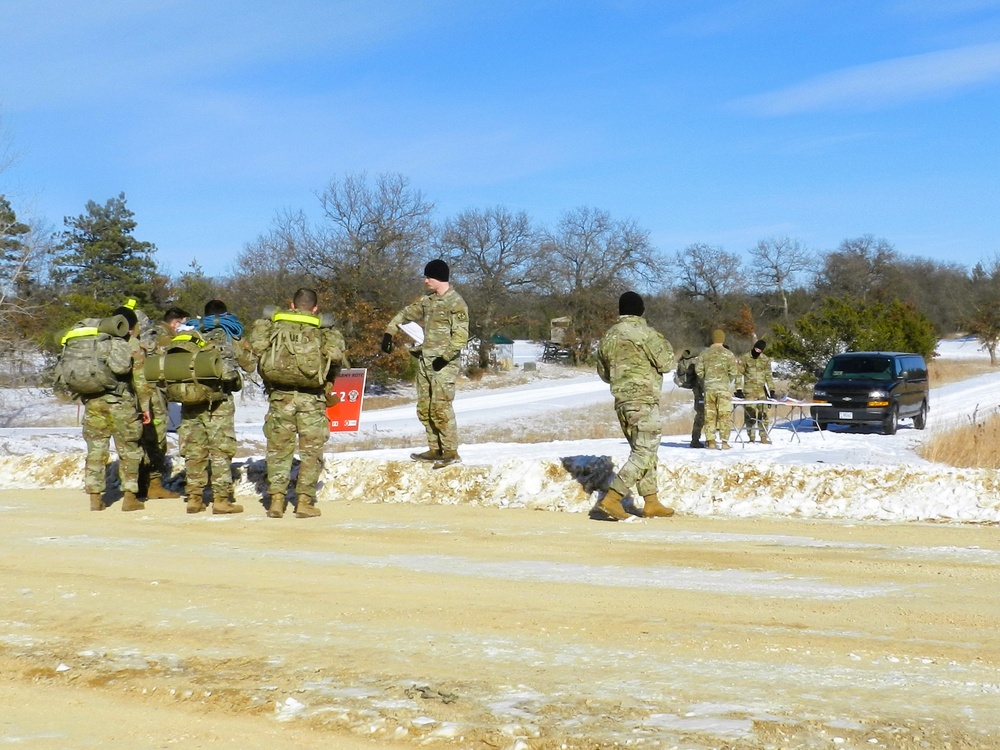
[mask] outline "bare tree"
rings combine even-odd
[[[608,212],[588,207],[581,207],[563,214],[554,233],[545,242],[550,264],[549,274],[546,283],[555,303],[573,318],[573,329],[577,337],[576,356],[581,360],[589,358],[591,348],[615,313],[615,297],[624,290],[649,287],[660,280],[664,264],[650,243],[648,231],[641,229],[634,220],[613,220]]]
[[[974,267],[971,276],[971,288],[972,310],[964,322],[969,333],[977,338],[989,355],[991,366],[997,366],[997,350],[1000,345],[1000,258],[995,258],[986,265],[979,263]]]
[[[505,207],[498,206],[484,210],[468,210],[449,220],[443,225],[438,243],[442,256],[447,258],[463,279],[463,294],[475,313],[470,322],[471,332],[480,339],[480,366],[487,367],[493,337],[517,317],[516,304],[518,293],[536,288],[546,275],[547,262],[540,240],[541,236],[525,212],[513,213]]]
[[[765,238],[759,241],[749,252],[754,261],[751,265],[750,273],[751,283],[758,289],[765,292],[774,292],[781,299],[782,317],[787,323],[789,319],[789,309],[788,292],[800,277],[812,269],[815,261],[812,253],[805,249],[799,241],[785,236]]]
[[[674,284],[675,291],[681,296],[693,301],[706,302],[715,312],[720,313],[726,310],[726,297],[744,289],[745,284],[739,256],[728,252],[722,248],[701,243],[695,243],[676,253],[674,263],[677,270],[677,278]]]
[[[891,297],[891,272],[900,260],[895,248],[886,240],[869,234],[856,238],[843,240],[837,250],[826,254],[816,282],[816,287],[821,296],[840,297],[851,297],[863,301]]]
[[[423,265],[421,255],[432,236],[431,214],[434,207],[419,190],[411,188],[408,178],[397,174],[382,174],[370,185],[366,173],[348,174],[341,180],[332,180],[318,196],[327,224],[319,229],[301,250],[307,267],[316,272],[326,271],[329,288],[346,299],[359,298],[377,306],[395,307],[402,301],[403,288],[410,288],[400,280],[416,277]]]

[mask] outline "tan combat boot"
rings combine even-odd
[[[598,504],[597,508],[615,521],[626,520],[630,515],[625,511],[621,503],[623,495],[614,489],[610,489]]]
[[[461,461],[459,454],[454,450],[446,450],[441,453],[439,457],[435,462],[436,466],[442,466]]]
[[[716,441],[711,439],[707,441],[706,447],[709,449],[716,449]]]
[[[767,433],[765,432],[761,432],[760,438],[760,442],[763,444],[770,444],[771,442]]]
[[[165,487],[162,483],[162,478],[159,476],[154,476],[149,481],[146,495],[147,499],[169,499],[182,497],[179,493],[173,491]]]
[[[89,493],[90,501],[90,511],[103,511],[106,506],[104,505],[102,493]]]
[[[411,459],[418,461],[422,461],[431,462],[440,460],[442,458],[442,454],[439,450],[430,449],[421,453],[414,453],[410,455]]]
[[[278,494],[270,494],[270,504],[266,515],[270,518],[282,518],[285,510],[285,499],[284,495]]]
[[[190,489],[187,496],[186,512],[190,514],[198,513],[204,510],[205,506],[203,502],[203,492],[201,488]]]
[[[753,443],[755,442],[755,437],[754,433],[750,432],[748,434],[748,442]]]
[[[214,514],[233,514],[242,513],[244,509],[242,505],[232,502],[231,497],[225,497],[221,498],[213,499],[212,512]]]
[[[669,517],[673,516],[675,512],[673,508],[665,506],[661,504],[656,493],[643,496],[644,504],[642,515],[644,518],[665,517]]]
[[[723,450],[727,450],[732,449],[730,445],[727,441],[723,441],[721,445],[721,449]]]
[[[304,518],[317,517],[321,515],[321,511],[313,503],[313,498],[303,495],[299,495],[296,502],[295,515],[298,518]]]
[[[144,503],[138,500],[134,492],[129,491],[125,491],[123,496],[122,507],[121,505],[122,511],[126,512],[142,510],[145,508]]]

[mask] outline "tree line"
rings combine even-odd
[[[319,220],[309,220],[305,209],[278,213],[269,227],[244,245],[226,274],[209,278],[196,262],[173,278],[160,270],[155,243],[139,239],[138,223],[123,193],[102,202],[89,201],[80,215],[64,218],[61,231],[20,220],[9,200],[0,194],[0,348],[12,352],[27,349],[54,354],[60,334],[80,318],[104,316],[130,296],[154,319],[171,305],[199,314],[206,300],[219,297],[247,324],[268,304],[282,304],[299,285],[317,289],[324,310],[334,313],[347,339],[352,363],[370,368],[370,379],[383,382],[405,376],[410,361],[404,352],[378,355],[378,341],[391,314],[421,293],[420,270],[431,257],[445,258],[470,309],[471,333],[482,341],[480,365],[485,367],[493,335],[547,340],[551,318],[572,317],[571,358],[588,362],[596,342],[615,318],[617,296],[630,288],[644,294],[649,322],[667,335],[677,350],[705,345],[712,329],[723,328],[739,352],[758,338],[768,338],[772,356],[791,360],[805,374],[821,366],[832,352],[864,348],[904,350],[931,355],[938,336],[966,332],[980,337],[994,357],[1000,332],[1000,260],[981,261],[972,268],[903,255],[886,239],[868,235],[843,240],[834,250],[812,250],[791,236],[766,237],[741,254],[701,242],[674,251],[653,247],[648,231],[634,221],[588,205],[566,210],[551,227],[504,206],[471,208],[440,220],[433,203],[403,175],[356,173],[333,179],[316,194]]]

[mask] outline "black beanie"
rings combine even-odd
[[[618,305],[619,315],[630,315],[641,316],[644,312],[644,304],[640,295],[633,291],[627,291],[620,296]]]
[[[424,271],[424,277],[434,279],[443,282],[448,282],[450,275],[449,265],[444,261],[440,259],[434,259],[426,264]]]
[[[758,340],[752,347],[751,355],[755,358],[757,358],[761,352],[762,353],[766,346],[766,341],[762,340]]]

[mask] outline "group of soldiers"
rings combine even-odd
[[[86,399],[83,432],[87,445],[85,481],[92,511],[104,510],[105,474],[111,437],[117,446],[123,511],[141,510],[149,497],[181,497],[163,484],[167,466],[168,392],[145,378],[145,358],[163,355],[184,340],[213,345],[233,364],[230,379],[219,382],[206,401],[182,403],[178,439],[185,466],[186,511],[197,514],[206,508],[204,493],[210,489],[212,513],[231,514],[244,511],[234,500],[231,464],[236,452],[234,392],[243,387],[239,370],[260,373],[270,402],[263,430],[267,439],[268,517],[282,518],[289,489],[294,489],[296,518],[319,517],[315,501],[329,429],[326,408],[337,400],[330,386],[342,368],[349,367],[343,335],[319,316],[317,292],[303,288],[295,292],[287,310],[275,311],[256,321],[245,339],[242,326],[220,299],[207,302],[203,316],[192,321],[183,309],[170,308],[152,334],[132,301],[113,312],[128,320],[131,363],[116,390]],[[617,322],[604,335],[598,349],[597,373],[611,388],[620,425],[631,452],[593,512],[597,517],[620,521],[630,516],[621,503],[633,485],[643,499],[642,517],[671,517],[675,512],[658,499],[656,467],[661,434],[659,403],[663,375],[676,367],[671,344],[645,321],[643,297],[630,290],[619,297]],[[379,350],[387,355],[394,350],[394,337],[404,331],[411,339],[409,351],[417,360],[417,415],[425,429],[428,449],[410,458],[442,466],[459,460],[458,437],[453,405],[461,352],[469,337],[468,307],[451,283],[448,264],[437,258],[424,267],[425,294],[398,312],[387,324]],[[695,360],[695,422],[691,446],[729,449],[734,395],[751,402],[772,395],[774,382],[763,339],[741,361],[726,347],[724,331],[715,330],[709,347]],[[769,442],[764,408],[745,403],[747,439]],[[296,482],[291,473],[296,447],[301,458]]]
[[[640,516],[649,518],[673,516],[674,509],[662,504],[659,498],[656,471],[661,432],[659,405],[663,375],[675,368],[673,349],[669,342],[644,320],[644,302],[639,294],[630,290],[619,297],[618,320],[606,333],[599,344],[597,371],[602,380],[610,385],[620,426],[630,447],[630,456],[611,481],[608,491],[593,509],[591,516],[601,520],[625,520],[631,515],[622,502],[633,485],[643,500],[642,507],[634,509]],[[712,343],[691,365],[694,369],[695,418],[691,447],[730,449],[729,441],[733,428],[733,396],[749,402],[768,399],[775,390],[769,357],[763,354],[766,342],[758,339],[747,356],[740,360],[725,345],[725,332],[719,329],[712,332]],[[744,407],[748,440],[769,443],[766,408],[761,404],[745,403]],[[707,442],[700,442],[703,431]]]
[[[111,438],[116,445],[123,511],[142,510],[146,499],[180,497],[163,483],[167,472],[168,388],[146,379],[146,357],[162,357],[183,344],[214,347],[224,360],[234,362],[229,379],[197,382],[192,387],[212,390],[205,399],[182,404],[177,440],[185,465],[186,512],[194,514],[211,507],[213,514],[239,514],[244,508],[234,501],[231,464],[236,452],[234,393],[243,386],[239,370],[261,374],[269,404],[264,426],[268,480],[267,517],[283,517],[289,489],[293,490],[296,518],[320,516],[315,497],[323,466],[323,448],[330,434],[326,408],[337,401],[331,385],[342,368],[349,367],[344,337],[318,313],[318,295],[312,288],[296,290],[286,310],[273,311],[256,321],[246,338],[241,324],[221,300],[209,300],[201,318],[192,319],[182,308],[168,308],[160,324],[152,324],[131,299],[112,313],[127,320],[128,363],[117,370],[117,386],[101,394],[84,397],[83,435],[87,445],[85,484],[92,512],[105,510],[106,475]],[[424,283],[427,293],[395,315],[386,327],[380,351],[392,352],[394,336],[408,325],[416,325],[421,334],[408,351],[417,359],[417,415],[425,428],[429,450],[411,457],[441,465],[460,460],[453,404],[460,352],[468,340],[468,307],[449,282],[450,268],[439,258],[424,266]],[[293,483],[292,468],[296,447],[299,454],[298,476]],[[205,490],[211,490],[210,505],[205,504]]]

